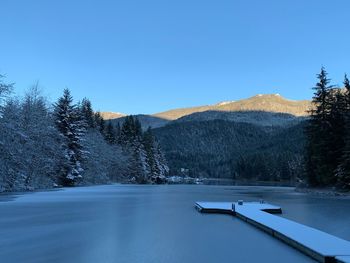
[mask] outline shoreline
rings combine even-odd
[[[342,196],[346,197],[350,196],[350,191],[346,192],[341,192],[332,187],[324,188],[315,188],[295,187],[295,192],[302,193],[319,196]]]
[[[234,184],[214,184],[208,183],[210,184],[204,183],[200,184],[186,183],[167,183],[162,185],[194,185],[217,186],[236,186],[269,187],[283,187],[294,188],[294,192],[308,194],[318,196],[342,196],[346,197],[350,196],[350,191],[339,191],[334,187],[315,188],[301,187],[283,184],[273,184],[257,182],[256,183],[248,182],[242,182]],[[116,184],[121,185],[145,185],[143,184],[131,184],[119,182],[107,182],[109,183],[93,184],[79,185],[68,187],[61,186],[49,188],[43,188],[31,189],[16,191],[6,191],[0,192],[0,201],[5,197],[18,195],[30,193],[41,192],[60,191],[66,188],[70,188],[91,187],[105,185],[112,185]]]

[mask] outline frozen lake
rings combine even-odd
[[[56,191],[31,193],[17,196],[0,196],[0,261],[4,263],[9,262],[72,262],[76,263],[117,262],[255,262],[315,262],[299,252],[250,225],[230,215],[200,214],[194,208],[195,201],[234,201],[241,199],[248,201],[256,201],[262,198],[268,202],[282,207],[285,217],[319,229],[350,241],[350,197],[332,197],[312,196],[294,192],[292,188],[266,187],[245,187],[185,185],[157,186],[111,185],[67,189]]]

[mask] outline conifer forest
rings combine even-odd
[[[323,67],[318,75],[311,104],[306,116],[292,118],[286,125],[278,120],[290,120],[290,116],[280,114],[277,119],[276,114],[262,111],[248,111],[239,113],[255,119],[274,118],[279,121],[273,124],[265,125],[249,121],[230,120],[220,117],[208,118],[209,111],[199,119],[196,115],[173,121],[159,127],[148,127],[135,116],[130,115],[122,118],[105,120],[100,112],[94,110],[91,101],[87,98],[74,100],[70,90],[64,89],[61,97],[55,102],[48,101],[42,94],[38,84],[33,85],[22,97],[13,96],[14,84],[8,83],[3,75],[0,79],[0,171],[0,191],[21,191],[66,186],[101,184],[114,182],[144,184],[158,184],[171,182],[171,177],[228,179],[240,182],[279,182],[288,185],[300,185],[310,187],[335,187],[340,190],[348,190],[350,186],[350,82],[345,74],[343,87],[333,86],[325,69]]]

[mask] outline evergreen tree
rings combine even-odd
[[[350,82],[347,76],[347,74],[345,74],[344,79],[344,80],[345,96],[344,94],[345,98],[346,108],[348,110],[350,110]]]
[[[23,182],[26,189],[42,187],[51,187],[53,182],[57,181],[57,171],[59,168],[59,164],[63,158],[63,154],[60,150],[60,144],[59,133],[56,128],[51,114],[47,106],[47,102],[40,92],[37,83],[26,94],[20,105],[20,115],[18,119],[20,132],[26,135],[26,139],[24,144],[21,147],[22,154],[27,157],[22,162],[24,167],[24,171],[22,174]]]
[[[129,164],[129,173],[131,177],[131,180],[137,183],[146,184],[144,183],[149,183],[149,169],[148,165],[146,161],[146,154],[142,144],[140,143],[135,143],[132,148],[128,149],[131,153],[131,158]]]
[[[329,115],[330,123],[330,131],[328,136],[329,140],[328,162],[330,166],[329,170],[332,170],[333,175],[337,167],[341,160],[343,152],[344,147],[345,131],[346,99],[343,92],[338,88],[332,90],[330,94],[330,117]],[[333,183],[334,183],[336,179],[332,179]]]
[[[146,183],[148,180],[148,169],[146,161],[146,155],[142,141],[142,131],[139,127],[137,119],[130,115],[126,117],[122,125],[120,133],[120,143],[125,151],[128,152],[131,157],[129,165],[129,173],[132,181],[139,183]]]
[[[139,143],[141,142],[142,132],[141,125],[138,119],[133,117],[132,115],[126,117],[123,124],[121,128],[120,135],[121,144],[124,146],[129,146],[135,143]]]
[[[146,161],[148,165],[149,169],[149,176],[153,182],[155,179],[159,174],[159,170],[157,165],[156,156],[155,140],[150,127],[149,127],[146,132],[144,132],[142,141],[146,154]]]
[[[106,141],[111,144],[115,144],[117,139],[116,136],[116,131],[111,121],[109,120],[104,133]]]
[[[120,135],[120,139],[121,145],[125,146],[130,143],[133,139],[133,123],[134,121],[132,116],[126,116],[122,125]]]
[[[332,141],[331,134],[330,111],[330,92],[333,86],[329,85],[330,81],[327,77],[327,73],[323,67],[322,68],[320,74],[316,75],[319,81],[313,89],[315,90],[314,96],[312,102],[314,108],[310,110],[311,116],[308,122],[308,125],[306,129],[307,140],[306,149],[306,171],[309,183],[313,186],[322,185],[330,185],[334,180],[333,171],[334,173],[334,166],[331,162],[332,157],[330,156]]]
[[[96,112],[94,115],[95,122],[97,126],[97,127],[101,133],[103,135],[104,135],[105,127],[105,121],[102,117],[100,113],[101,112]]]
[[[147,131],[143,134],[143,145],[146,153],[146,157],[147,167],[149,167],[149,176],[150,180],[154,183],[161,183],[165,181],[165,178],[169,171],[165,158],[160,148],[159,144],[156,140],[152,132],[150,126]]]
[[[95,128],[96,126],[95,114],[94,114],[90,100],[86,98],[84,98],[81,103],[80,111],[84,117],[88,127],[91,128]]]
[[[324,67],[322,67],[321,70],[320,74],[316,75],[319,81],[313,89],[315,90],[312,102],[316,108],[311,110],[311,111],[313,119],[320,120],[324,122],[325,123],[327,123],[329,114],[330,98],[330,92],[333,87],[334,86],[329,84],[331,80],[327,77],[328,73],[326,71]]]
[[[344,145],[345,145],[342,149],[342,157],[340,162],[338,166],[336,175],[338,180],[337,184],[338,188],[350,190],[350,84],[349,80],[345,74],[344,81],[345,92],[344,99],[345,103],[344,110],[344,135],[343,133],[344,141]]]
[[[74,185],[75,182],[82,177],[83,168],[81,167],[81,163],[83,156],[82,137],[86,131],[84,122],[80,112],[77,105],[73,104],[73,99],[68,89],[65,89],[62,97],[54,105],[54,109],[55,123],[58,130],[63,137],[65,142],[62,146],[64,151],[67,162],[63,170],[61,180],[63,185]]]
[[[123,148],[131,154],[132,158],[130,165],[130,173],[136,182],[143,183],[162,183],[169,171],[165,158],[150,128],[145,132],[142,131],[141,125],[138,119],[132,116],[127,116],[125,119],[120,131],[119,141]]]
[[[157,169],[158,175],[157,173],[156,183],[162,183],[165,181],[165,177],[169,174],[169,167],[166,160],[165,156],[160,146],[159,142],[155,140],[155,158]]]

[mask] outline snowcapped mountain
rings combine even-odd
[[[120,118],[125,116],[127,115],[122,113],[116,112],[102,112],[100,113],[103,119],[107,120]]]
[[[225,112],[246,111],[259,111],[290,114],[296,116],[307,116],[311,105],[310,101],[306,100],[296,101],[287,99],[278,94],[259,94],[249,98],[236,101],[226,101],[211,105],[195,107],[188,108],[176,109],[154,114],[154,116],[170,120],[173,120],[195,113],[207,111],[221,111]]]
[[[215,119],[230,121],[250,123],[258,125],[268,126],[273,125],[282,125],[294,123],[303,117],[306,117],[311,106],[311,102],[307,100],[296,101],[287,99],[278,94],[259,94],[249,98],[236,101],[225,101],[217,103],[213,105],[209,105],[194,107],[175,109],[150,115],[141,114],[137,116],[145,128],[149,126],[153,128],[161,127],[172,121],[196,121],[217,120]],[[118,122],[123,121],[125,114],[109,112],[102,112],[103,119],[113,119]]]

